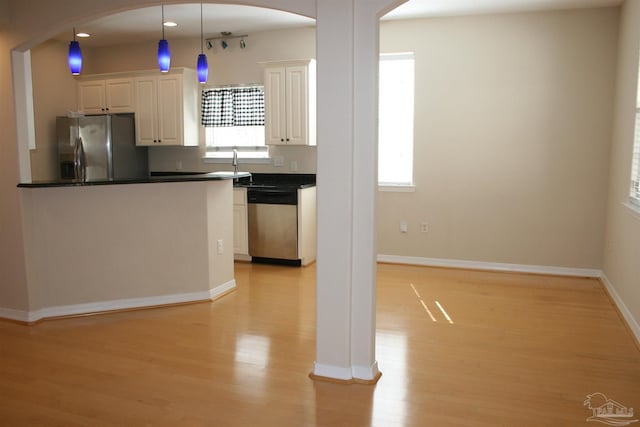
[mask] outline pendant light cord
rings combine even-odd
[[[162,23],[161,22],[162,28],[162,39],[165,39],[164,28],[164,4],[162,4],[161,7]]]
[[[201,53],[203,53],[204,40],[203,37],[203,4],[201,1]]]

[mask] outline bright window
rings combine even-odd
[[[205,127],[205,134],[207,157],[218,158],[231,158],[234,149],[238,149],[238,155],[243,158],[264,158],[268,157],[268,151],[265,142],[265,131],[264,126],[235,126],[231,127]]]
[[[629,200],[632,204],[640,208],[640,65],[639,67],[638,90],[637,94],[636,107],[635,129],[632,159],[631,180]]]
[[[268,151],[265,142],[264,113],[264,90],[262,86],[255,86],[251,87],[237,87],[209,88],[202,91],[202,124],[205,128],[205,136],[207,157],[227,158],[232,156],[233,149],[237,149],[240,157],[247,158],[268,158]]]
[[[414,58],[413,53],[402,53],[400,54],[384,54],[380,56],[379,81],[379,121],[378,144],[378,184],[382,186],[413,186],[413,145],[414,123]]]

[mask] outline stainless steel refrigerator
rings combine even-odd
[[[133,114],[111,114],[107,115],[90,115],[79,117],[56,117],[58,152],[59,178],[64,181],[101,181],[145,178],[149,176],[147,147],[139,147],[135,145],[135,123]]]

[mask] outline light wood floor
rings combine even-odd
[[[0,426],[438,426],[585,426],[592,412],[582,405],[588,393],[601,392],[624,405],[640,409],[640,351],[597,280],[384,265],[379,265],[377,356],[383,375],[377,386],[345,385],[311,381],[307,376],[314,360],[314,267],[297,268],[236,264],[237,291],[213,303],[50,321],[29,327],[0,321]]]

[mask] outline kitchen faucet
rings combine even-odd
[[[238,172],[238,155],[237,148],[236,150],[234,147],[233,152],[232,164],[234,168],[234,174],[237,178]]]

